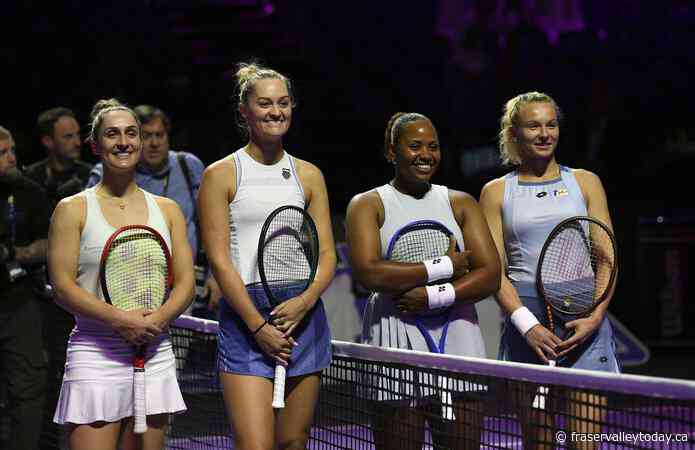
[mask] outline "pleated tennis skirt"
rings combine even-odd
[[[218,341],[218,367],[221,372],[274,378],[275,360],[263,353],[255,339],[242,320],[225,300],[220,302]],[[319,299],[312,310],[308,312],[294,332],[293,336],[298,345],[292,349],[289,366],[286,371],[288,377],[303,375],[321,371],[330,365],[332,356],[331,337],[323,302]],[[260,284],[248,285],[246,290],[259,311],[266,320],[272,310],[266,294]],[[301,293],[301,287],[289,287],[283,292],[275,293],[280,298],[291,298]]]
[[[133,415],[133,366],[134,348],[118,336],[110,332],[91,330],[80,330],[76,328],[72,333],[68,342],[65,371],[53,422],[60,423],[87,424],[101,421],[114,422]],[[145,365],[146,381],[146,407],[147,415],[182,412],[186,409],[176,377],[175,359],[168,334],[163,334],[148,346]]]
[[[431,374],[420,372],[416,373],[411,369],[382,367],[378,376],[366,376],[362,381],[361,396],[378,401],[399,401],[406,398],[421,398],[431,396],[437,387],[460,392],[473,392],[486,390],[477,380],[457,380],[444,376],[435,377]],[[390,295],[375,293],[370,297],[364,312],[363,320],[362,343],[383,347],[413,350],[427,352],[431,351],[423,334],[417,326],[413,317],[404,315],[397,311]],[[450,321],[444,347],[444,354],[485,358],[485,347],[474,304],[455,304],[450,314]],[[444,316],[419,318],[421,325],[427,329],[433,341],[438,344],[443,332],[445,323]]]
[[[616,350],[611,323],[605,317],[598,330],[584,342],[559,362],[559,366],[580,369],[619,373],[621,371],[616,355]],[[542,362],[513,324],[509,316],[504,321],[500,344],[498,359],[502,360],[535,364],[542,364]],[[545,301],[539,297],[533,283],[513,282],[522,302],[537,318],[541,323],[547,326],[547,315]],[[561,335],[563,323],[558,320],[554,320],[555,330],[556,335]]]

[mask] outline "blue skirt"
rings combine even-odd
[[[226,301],[220,301],[218,347],[218,366],[220,371],[244,375],[250,375],[273,378],[276,362],[260,349],[254,337],[243,321],[229,305]],[[297,376],[321,371],[330,365],[332,356],[331,337],[323,302],[319,299],[313,309],[309,311],[294,331],[293,336],[298,345],[293,348],[287,372],[288,377]],[[267,320],[272,309],[261,284],[247,285],[247,292],[263,317]],[[291,299],[302,292],[302,285],[295,287],[287,287],[280,291],[273,290],[279,298]]]
[[[620,373],[620,368],[616,355],[612,329],[609,321],[605,317],[598,330],[579,346],[559,361],[558,366],[580,369]],[[508,361],[537,364],[542,364],[542,362],[507,316],[504,322],[500,344],[498,359]],[[535,287],[527,283],[513,283],[523,303],[538,319],[543,325],[547,326],[547,317],[545,301],[537,295]],[[563,321],[556,319],[554,321],[556,335],[562,336],[565,331]]]

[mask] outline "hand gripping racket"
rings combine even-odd
[[[262,285],[272,309],[281,303],[306,291],[314,279],[318,265],[319,246],[318,235],[314,221],[306,211],[296,206],[281,206],[269,214],[262,228],[258,246],[258,268]],[[284,408],[286,369],[282,364],[276,364],[272,407]],[[287,289],[291,289],[291,294],[287,294]]]
[[[551,231],[541,251],[537,271],[537,291],[545,299],[549,331],[555,332],[555,315],[564,322],[586,316],[598,305],[611,295],[615,284],[618,265],[617,248],[613,233],[605,224],[591,217],[577,216],[562,221]],[[561,335],[561,339],[566,339],[568,335]]]
[[[172,285],[171,258],[167,244],[159,233],[151,227],[139,225],[121,227],[110,236],[102,252],[100,264],[100,283],[105,300],[110,304],[125,311],[139,309],[156,310],[167,300]],[[147,430],[146,417],[145,376],[145,363],[146,345],[140,345],[135,347],[135,354],[133,363],[134,371],[133,399],[134,405],[134,433],[143,433]]]

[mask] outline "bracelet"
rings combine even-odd
[[[257,329],[251,334],[254,336],[256,336],[259,331],[268,323],[268,320],[264,320],[261,325],[257,327]]]
[[[442,256],[440,257],[434,258],[423,262],[426,268],[428,276],[428,283],[443,279],[449,279],[453,274],[453,265],[449,256]]]
[[[426,289],[428,297],[428,306],[429,310],[442,308],[450,306],[455,302],[456,294],[453,285],[450,283],[430,286],[426,286]]]
[[[526,307],[520,307],[512,313],[510,318],[512,322],[518,330],[523,337],[531,328],[540,323],[533,313]]]

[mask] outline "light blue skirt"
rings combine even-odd
[[[565,357],[558,362],[558,366],[563,367],[619,373],[621,370],[616,356],[616,352],[612,329],[609,321],[605,317],[598,330],[590,337]],[[538,364],[543,364],[526,340],[511,322],[509,315],[504,322],[500,344],[498,359],[508,361]],[[548,326],[545,301],[538,296],[534,286],[528,283],[513,283],[523,303],[538,319],[544,326]],[[566,334],[563,321],[556,319],[554,321],[556,335],[561,336]]]
[[[224,372],[274,378],[275,360],[263,353],[252,334],[241,319],[226,301],[220,301],[218,341],[218,369]],[[293,348],[287,373],[288,377],[297,376],[321,371],[330,365],[332,356],[331,337],[322,300],[320,298],[315,306],[304,318],[294,331],[293,336],[298,345]],[[267,319],[272,309],[265,292],[260,284],[247,285],[247,292],[263,317]],[[279,298],[290,299],[301,293],[303,284],[287,287],[279,291],[274,291]]]

